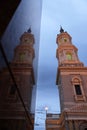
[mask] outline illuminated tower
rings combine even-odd
[[[84,64],[81,62],[80,61],[78,57],[78,50],[72,43],[72,39],[70,35],[61,28],[60,31],[60,32],[57,36],[56,42],[58,46],[56,53],[56,56],[58,60],[58,67],[56,83],[58,85],[60,96],[61,115],[60,119],[61,121],[61,125],[60,130],[87,130],[87,67],[84,67]]]
[[[27,119],[24,108],[19,97],[19,95],[15,86],[13,82],[12,78],[9,73],[7,68],[4,68],[0,74],[0,130],[28,130],[26,129],[32,130],[31,123],[32,121],[30,115],[31,101],[33,84],[35,83],[34,78],[33,66],[33,62],[34,56],[35,56],[33,47],[34,41],[34,36],[31,32],[31,30],[30,28],[27,32],[23,32],[25,33],[20,37],[20,44],[15,48],[14,52],[14,56],[12,61],[10,65],[12,72],[16,81],[16,83],[20,92],[22,98],[25,105],[26,109],[29,114],[30,119],[30,123]]]

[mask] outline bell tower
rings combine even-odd
[[[14,51],[14,54],[12,62],[8,65],[10,66],[16,82],[18,88],[22,99],[22,101],[20,100],[18,92],[10,74],[7,68],[3,68],[3,69],[0,73],[0,130],[29,130],[33,130],[33,122],[34,120],[31,115],[32,115],[31,110],[31,105],[32,93],[33,85],[35,84],[34,75],[33,60],[35,56],[33,45],[34,45],[34,36],[31,32],[31,29],[30,29],[26,32],[24,32],[20,38],[20,42],[19,45],[17,45]],[[24,103],[26,110],[28,114],[29,119],[27,118],[24,107],[22,103],[22,102]]]
[[[15,48],[13,61],[11,62],[14,64],[21,64],[22,62],[22,66],[24,64],[27,64],[31,66],[32,68],[33,61],[34,55],[35,57],[34,52],[33,46],[34,42],[34,35],[32,34],[30,28],[28,31],[23,33],[23,34],[20,38],[20,44]]]
[[[59,91],[60,101],[61,113],[62,121],[62,125],[60,130],[86,130],[87,128],[87,67],[84,67],[84,64],[79,60],[78,55],[78,50],[75,45],[73,45],[72,41],[72,37],[66,32],[61,28],[60,27],[60,32],[61,33],[57,34],[56,42],[58,46],[57,50],[56,51],[56,56],[58,60],[58,66],[57,73],[56,84],[58,85]]]
[[[83,66],[83,63],[80,62],[78,56],[77,52],[78,50],[72,43],[72,39],[70,35],[66,32],[64,32],[61,28],[60,30],[60,34],[57,35],[56,44],[57,42],[58,47],[56,55],[57,59],[58,57],[59,67],[62,66],[68,66],[66,65],[71,66]]]

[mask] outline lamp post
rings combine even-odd
[[[46,117],[47,115],[48,107],[46,105],[45,109],[46,113]]]
[[[45,130],[46,130],[46,123],[47,115],[48,107],[46,105],[45,109],[46,113],[45,125]]]

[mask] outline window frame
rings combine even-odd
[[[7,100],[9,100],[16,101],[18,97],[16,87],[15,90],[16,90],[14,94],[10,94],[11,88],[12,86],[17,87],[13,85],[15,85],[13,82],[11,77],[9,77],[9,83],[7,95]],[[20,84],[20,78],[16,75],[15,74],[15,78],[17,85]]]
[[[21,62],[25,61],[26,53],[25,52],[21,52],[20,54],[19,52],[19,61]]]
[[[72,54],[70,53],[66,53],[66,57],[68,61],[71,61],[72,59]]]
[[[14,95],[16,94],[16,87],[13,83],[12,85],[11,83],[9,91],[9,95],[13,96]],[[13,90],[12,91],[12,89],[13,89]]]
[[[10,83],[12,84],[9,84],[8,92],[8,96],[7,94],[8,98],[6,99],[11,100],[16,100],[17,98],[17,90],[15,88],[15,93],[13,94],[10,93],[11,89],[11,87],[15,84]]]
[[[83,88],[82,84],[82,80],[78,77],[74,77],[72,80],[72,82],[74,93],[74,98],[76,102],[81,101],[86,101],[86,99]],[[77,94],[75,89],[75,85],[79,85],[81,90],[81,94]]]

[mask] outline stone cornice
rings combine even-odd
[[[76,74],[80,74],[80,73],[84,75],[87,75],[87,67],[73,67],[69,66],[71,67],[58,67],[57,71],[56,84],[57,85],[58,85],[58,81],[60,73],[62,74],[63,72],[63,75]]]

